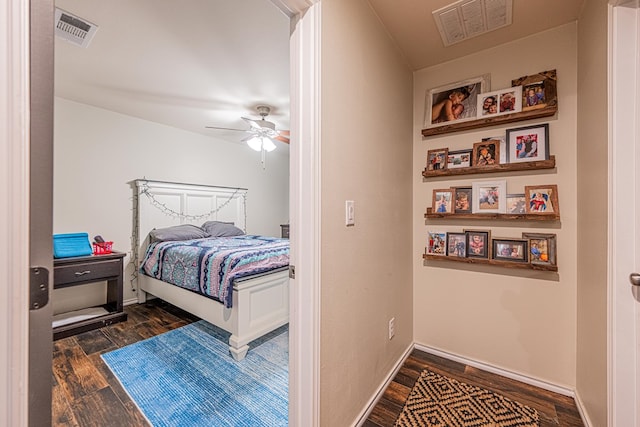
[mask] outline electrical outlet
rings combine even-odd
[[[395,318],[391,318],[389,321],[388,326],[388,334],[389,340],[391,340],[395,334]]]

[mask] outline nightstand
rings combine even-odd
[[[127,320],[127,314],[123,312],[123,260],[125,253],[115,252],[108,254],[54,259],[54,289],[64,288],[107,281],[107,302],[102,306],[108,313],[87,319],[63,325],[53,328],[53,339],[55,340]]]

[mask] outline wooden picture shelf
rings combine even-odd
[[[557,104],[539,109],[513,113],[500,116],[457,123],[453,123],[435,127],[423,129],[422,132],[423,137],[433,136],[462,131],[470,130],[520,121],[528,120],[552,116],[557,113]]]
[[[551,265],[533,264],[522,262],[514,262],[497,260],[480,258],[472,258],[452,257],[439,255],[423,254],[423,259],[428,260],[448,261],[455,262],[461,262],[471,264],[490,265],[508,268],[525,269],[544,271],[557,272],[558,268],[557,265]]]
[[[433,212],[433,208],[429,207],[423,217],[430,219],[467,219],[490,220],[519,220],[542,221],[557,221],[561,219],[559,213],[545,214],[512,214],[490,213],[463,213],[459,214],[439,213]]]
[[[545,160],[526,162],[500,164],[494,165],[465,167],[437,170],[428,170],[425,168],[422,173],[424,178],[478,174],[505,172],[520,171],[528,171],[544,169],[552,169],[556,167],[555,155],[551,155],[549,159]]]

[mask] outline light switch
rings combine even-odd
[[[351,226],[355,225],[355,202],[351,200],[347,200],[345,206],[346,211],[345,212],[346,218],[345,216],[347,226]]]

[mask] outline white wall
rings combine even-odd
[[[411,266],[416,254],[411,252],[411,173],[412,74],[366,0],[322,0],[321,149],[321,314],[320,395],[321,426],[350,426],[390,373],[412,341],[412,287]],[[345,200],[355,200],[355,227],[345,227]],[[395,317],[395,338],[388,340],[388,320]]]
[[[577,206],[576,153],[578,146],[576,134],[577,58],[576,24],[572,23],[555,29],[416,72],[414,76],[414,87],[413,240],[414,272],[414,338],[417,343],[570,389],[575,389],[576,379]],[[425,93],[429,89],[490,72],[492,89],[510,88],[512,79],[551,69],[557,69],[559,108],[558,116],[426,138],[421,137],[425,105]],[[531,125],[537,123],[550,123],[550,153],[556,156],[556,170],[461,176],[456,179],[423,180],[421,174],[424,169],[428,150],[447,147],[451,150],[470,148],[484,137],[504,135],[505,129]],[[511,221],[425,220],[423,215],[432,202],[432,189],[456,186],[471,186],[473,180],[507,179],[507,193],[523,193],[525,185],[557,184],[561,217],[560,223]],[[457,263],[419,260],[425,248],[427,230],[460,231],[466,229],[491,229],[493,237],[520,238],[522,231],[557,233],[558,273],[541,272]]]
[[[289,203],[288,188],[288,148],[280,149],[267,154],[266,169],[262,169],[260,155],[243,144],[227,142],[56,97],[55,104],[54,160],[54,233],[87,232],[92,237],[98,234],[114,242],[114,250],[131,253],[133,180],[140,178],[178,182],[248,188],[247,205],[247,233],[275,236],[280,236],[280,225],[288,222]],[[128,277],[125,277],[125,300],[135,297],[130,287]],[[54,296],[55,312],[70,308],[60,306],[63,298]],[[87,303],[80,296],[77,304]],[[133,267],[127,266],[127,275]],[[125,264],[131,259],[128,254]],[[92,298],[101,298],[97,293]]]

